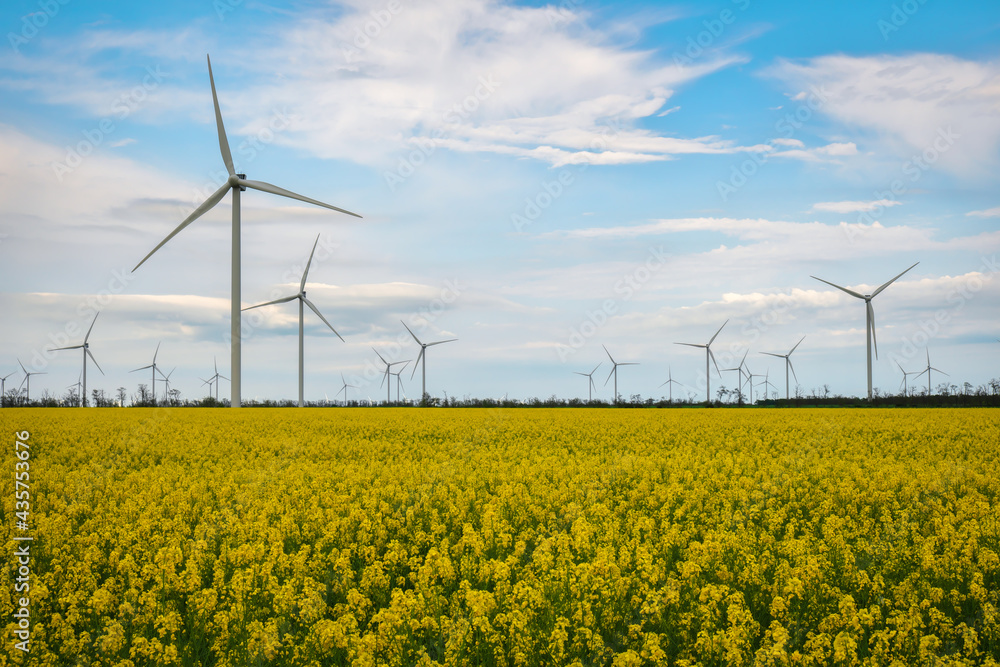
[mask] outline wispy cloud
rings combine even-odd
[[[823,202],[817,203],[812,206],[811,210],[839,213],[843,214],[847,213],[864,212],[874,211],[883,208],[899,205],[903,202],[896,200],[881,199],[873,201],[853,201]]]
[[[966,216],[975,217],[989,218],[994,217],[1000,217],[1000,207],[994,207],[994,208],[983,210],[973,211],[966,213]]]

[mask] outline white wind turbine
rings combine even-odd
[[[900,385],[903,389],[904,393],[904,396],[908,396],[908,376],[911,375],[919,376],[919,373],[915,371],[911,372],[905,371],[897,360],[897,366],[903,375],[903,380]]]
[[[25,398],[26,402],[30,402],[30,376],[38,374],[47,374],[47,372],[28,372],[18,358],[18,362],[25,376],[20,386],[26,386],[26,393]]]
[[[387,398],[386,402],[388,405],[391,401],[391,382],[389,378],[391,374],[391,367],[395,365],[404,364],[408,364],[410,360],[392,362],[388,362],[373,346],[373,351],[375,351],[379,358],[385,366],[385,371],[383,375],[383,380],[380,387],[384,384],[387,390]]]
[[[774,395],[777,396],[777,388],[769,380],[769,367],[765,374],[765,380],[763,384],[765,390],[764,395],[764,399],[767,400],[767,388],[770,387],[775,390]]]
[[[661,387],[668,384],[669,396],[669,402],[672,403],[672,385],[676,384],[680,386],[684,386],[682,384],[672,379],[672,374],[671,369],[668,365],[668,380],[659,386]]]
[[[298,407],[304,407],[304,306],[308,306],[330,329],[343,342],[345,341],[320,312],[316,306],[306,297],[305,287],[309,270],[319,238],[318,234],[300,282],[300,288],[297,294],[292,295],[271,301],[244,308],[243,310],[249,310],[275,304],[284,303],[298,299],[299,321],[299,359],[298,392]]]
[[[209,384],[210,397],[211,395],[211,388],[213,381],[215,385],[215,399],[218,403],[219,378],[229,381],[231,380],[223,376],[218,372],[217,363],[217,359],[213,358],[215,373],[207,380],[203,380],[203,383]]]
[[[173,237],[220,202],[228,191],[232,191],[231,293],[231,371],[234,377],[231,383],[231,407],[236,408],[241,406],[241,256],[240,193],[249,188],[293,199],[351,215],[360,218],[357,214],[295,193],[262,181],[247,180],[244,174],[237,174],[223,123],[209,57],[208,65],[221,154],[229,175],[227,181],[192,213],[137,264],[133,272]]]
[[[602,345],[613,365],[613,369],[606,380],[605,387],[613,375],[614,377],[614,404],[618,404],[617,377],[617,369],[619,366],[630,365],[639,365],[638,362],[616,362],[610,354],[605,345]]]
[[[5,402],[5,381],[10,377],[18,372],[15,370],[7,375],[0,378],[0,407],[6,407]]]
[[[103,371],[89,349],[89,336],[93,328],[99,313],[99,311],[95,316],[85,336],[83,343],[79,345],[57,348],[53,348],[53,351],[59,350],[82,349],[83,359],[82,384],[82,406],[86,408],[86,391],[87,387],[86,383],[87,357],[89,356],[103,376]]]
[[[790,400],[789,369],[798,383],[790,358],[795,349],[804,341],[805,335],[800,340],[788,353],[784,355],[776,353],[770,353],[764,352],[765,355],[776,357],[785,359],[786,365],[786,400]]]
[[[730,372],[734,371],[738,372],[738,386],[737,390],[740,403],[742,405],[742,388],[744,384],[743,377],[743,372],[745,361],[749,351],[747,348],[740,363],[737,367],[733,368],[721,369],[720,376],[721,378],[721,372]]]
[[[395,376],[397,380],[397,403],[401,402],[400,401],[400,393],[402,385],[401,374],[410,360],[406,360],[397,372],[393,373],[389,373],[390,376]],[[405,397],[405,390],[403,394]]]
[[[344,403],[345,407],[348,403],[347,388],[359,388],[355,385],[351,385],[347,383],[344,377],[343,373],[341,373],[343,384],[342,389],[337,393],[338,397],[341,392],[345,393],[344,394]]]
[[[932,370],[940,373],[946,376],[950,377],[950,375],[936,368],[931,366],[929,358],[929,350],[925,350],[927,357],[927,367],[920,373],[915,377],[919,377],[925,373],[927,373],[928,379],[928,396],[931,396],[932,389],[931,388],[931,372]]]
[[[165,400],[169,405],[170,397],[170,378],[176,369],[176,366],[169,373],[165,375],[161,374],[165,387],[164,394]]]
[[[82,379],[82,373],[78,378],[78,382],[67,386],[67,389],[73,389],[75,388],[77,392],[77,396],[78,404],[83,405],[80,402]]]
[[[155,383],[156,373],[159,372],[161,376],[163,375],[156,363],[156,360],[160,343],[158,343],[154,355],[153,360],[151,364],[140,368],[134,369],[129,372],[135,372],[147,369],[151,369],[152,379],[151,391],[152,395],[152,402],[154,406],[156,405],[155,392]]]
[[[872,349],[874,344],[876,360],[877,358],[877,342],[875,332],[875,318],[871,300],[896,280],[916,266],[919,261],[879,287],[872,294],[862,294],[814,276],[810,276],[819,281],[834,287],[857,298],[864,300],[866,307],[867,368],[867,383],[868,399],[872,400]]]
[[[710,347],[718,335],[728,322],[728,318],[715,334],[714,334],[707,344],[675,343],[678,344],[706,349],[706,402],[711,403],[710,377],[710,369],[709,362],[710,358],[721,378],[721,372],[719,372],[718,366]]]
[[[412,373],[411,374],[411,379],[414,377],[417,365],[420,365],[422,370],[422,402],[426,401],[427,396],[426,387],[426,348],[436,345],[455,341],[459,339],[450,339],[428,343],[422,343],[401,319],[401,322],[414,339],[421,347],[421,349],[417,359]]]
[[[593,375],[602,363],[599,363],[590,373],[586,373],[578,372],[574,371],[574,374],[580,375],[588,378],[589,382],[588,387],[588,402],[592,402],[592,391],[595,386],[593,379]]]

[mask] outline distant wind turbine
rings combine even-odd
[[[927,357],[927,367],[920,373],[915,377],[919,377],[925,373],[927,374],[928,378],[928,396],[930,396],[932,391],[931,386],[931,371],[935,371],[940,373],[946,376],[950,377],[950,375],[936,368],[931,366],[929,358],[929,350],[925,350]]]
[[[908,396],[908,376],[911,375],[920,376],[916,371],[910,372],[904,370],[897,360],[897,366],[903,375],[903,380],[900,385],[903,389],[904,393],[904,396]]]
[[[129,372],[135,372],[147,369],[151,369],[152,379],[151,391],[152,393],[152,402],[154,406],[156,405],[155,392],[155,378],[158,371],[162,377],[162,373],[159,369],[156,363],[156,360],[160,343],[157,344],[152,363],[149,365],[135,369]]]
[[[83,405],[80,401],[82,380],[82,374],[78,376],[78,382],[68,386],[67,389],[76,389],[77,395],[77,399],[78,405]]]
[[[580,375],[588,378],[588,402],[592,402],[592,391],[595,386],[593,379],[593,375],[596,371],[602,364],[603,362],[597,365],[590,373],[586,373],[578,372],[574,371],[574,374]]]
[[[679,386],[683,386],[682,384],[672,379],[672,374],[671,369],[668,365],[668,380],[659,386],[668,385],[669,395],[669,402],[672,403],[672,384],[678,384]]]
[[[401,376],[403,371],[408,364],[410,360],[406,360],[397,372],[393,373],[389,373],[390,376],[395,376],[397,380],[397,403],[401,402],[400,401],[400,393],[402,385]],[[403,392],[404,397],[406,392]]]
[[[215,373],[207,380],[203,380],[203,382],[209,384],[210,397],[211,395],[211,386],[214,381],[215,387],[215,396],[216,402],[218,402],[219,378],[230,381],[230,379],[220,374],[217,367],[217,359],[213,358]]]
[[[18,362],[25,376],[20,386],[26,386],[26,402],[30,402],[30,376],[38,374],[47,374],[47,372],[28,372],[18,358]]]
[[[767,400],[768,393],[766,388],[770,387],[775,390],[774,395],[777,396],[777,388],[769,380],[769,367],[765,374],[765,380],[763,384],[765,390],[764,395],[764,399]]]
[[[312,199],[261,181],[246,180],[245,174],[237,174],[226,134],[216,91],[209,57],[208,64],[220,149],[229,176],[227,181],[192,213],[137,264],[133,272],[145,262],[160,248],[181,231],[219,203],[228,191],[232,191],[231,296],[231,371],[234,377],[231,383],[231,407],[238,408],[241,404],[241,225],[241,204],[240,193],[249,188],[312,204],[360,218],[358,214]]]
[[[103,376],[103,371],[90,351],[89,346],[89,336],[93,328],[99,313],[99,311],[95,316],[85,336],[83,343],[79,345],[57,348],[53,348],[54,351],[58,350],[81,349],[83,358],[82,385],[81,403],[82,407],[87,407],[87,400],[86,396],[87,392],[86,376],[87,364],[87,357],[89,356]]]
[[[18,372],[15,370],[7,375],[0,378],[0,407],[6,407],[5,402],[5,381],[10,377]]]
[[[345,393],[344,394],[344,404],[347,405],[348,401],[347,388],[359,388],[355,385],[349,385],[344,377],[343,373],[341,373],[343,384],[342,389],[337,393],[338,397],[341,392]]]
[[[411,380],[416,372],[417,365],[420,365],[422,370],[422,401],[426,400],[427,395],[426,388],[426,349],[428,347],[458,340],[459,339],[450,339],[427,343],[422,343],[401,319],[401,322],[414,339],[421,347],[420,353],[418,354],[413,371],[411,374]]]
[[[410,360],[392,362],[388,362],[373,346],[373,351],[375,351],[379,358],[385,366],[385,371],[383,375],[383,380],[380,386],[385,385],[387,390],[387,398],[386,402],[388,405],[391,401],[391,382],[389,378],[391,374],[391,367],[400,364],[408,364]]]
[[[721,378],[721,372],[719,372],[718,366],[710,347],[718,335],[728,322],[728,318],[715,334],[714,334],[707,344],[675,343],[681,345],[703,348],[706,350],[706,402],[711,402],[710,377],[710,369],[709,362],[710,358]]]
[[[170,398],[170,378],[176,369],[176,366],[168,374],[164,375],[161,373],[162,378],[165,385],[165,389],[164,394],[165,400],[169,402]]]
[[[318,234],[302,276],[298,293],[271,301],[244,308],[244,311],[270,305],[284,303],[294,300],[298,300],[299,320],[299,344],[298,407],[304,407],[304,306],[308,306],[330,329],[341,341],[345,341],[326,319],[318,309],[306,296],[305,288],[308,274],[319,238]]]
[[[919,263],[919,261],[879,287],[872,294],[862,294],[812,275],[812,278],[836,288],[855,297],[865,301],[866,309],[867,366],[867,383],[868,399],[872,400],[872,349],[874,344],[875,356],[877,360],[877,342],[875,332],[875,319],[874,312],[871,302],[873,298]]]
[[[737,367],[733,368],[721,369],[720,375],[721,377],[721,372],[730,372],[734,371],[738,372],[738,389],[737,389],[740,402],[742,402],[742,386],[744,385],[743,376],[743,372],[745,361],[749,351],[747,348],[741,361]]]
[[[798,384],[797,377],[791,362],[790,357],[795,350],[804,340],[805,336],[803,336],[797,344],[786,354],[771,353],[765,352],[762,354],[784,359],[786,363],[786,400],[790,400],[789,370],[795,378]]]
[[[630,365],[639,365],[638,362],[616,362],[610,354],[605,345],[602,345],[613,365],[612,371],[611,372],[606,380],[605,387],[613,375],[614,377],[614,402],[617,406],[618,402],[617,379],[617,369],[619,366]]]

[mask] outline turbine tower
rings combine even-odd
[[[786,400],[790,400],[789,369],[798,383],[792,364],[791,365],[790,357],[795,350],[804,340],[805,336],[803,336],[800,340],[788,353],[784,355],[776,353],[770,353],[764,352],[765,355],[776,357],[785,359],[786,365]]]
[[[711,345],[728,322],[728,318],[715,334],[714,334],[707,344],[675,343],[678,344],[706,349],[706,402],[711,403],[710,378],[710,370],[709,362],[710,358],[721,378],[721,372],[719,371],[717,363],[711,350]]]
[[[903,389],[904,393],[904,396],[908,396],[908,376],[911,375],[920,376],[916,371],[912,372],[908,372],[904,370],[897,360],[897,366],[903,375],[903,380],[900,385]]]
[[[99,311],[95,316],[85,336],[83,343],[79,345],[58,348],[54,348],[53,351],[75,349],[81,349],[83,357],[82,386],[81,403],[82,407],[87,407],[87,400],[86,396],[87,388],[86,378],[87,366],[87,357],[89,356],[103,376],[103,371],[89,349],[89,336],[93,328],[99,313]]]
[[[156,405],[155,394],[155,383],[156,373],[160,372],[161,377],[163,375],[156,364],[156,360],[160,343],[158,343],[154,355],[153,360],[151,364],[140,368],[134,369],[129,372],[135,372],[147,369],[151,369],[152,379],[151,389],[152,395],[152,402],[154,406]]]
[[[574,372],[574,374],[580,375],[588,378],[589,382],[588,387],[588,402],[592,402],[592,391],[594,387],[593,375],[603,362],[597,365],[590,373]]]
[[[306,297],[305,287],[309,270],[319,238],[318,234],[300,282],[300,289],[296,294],[245,308],[244,311],[270,305],[284,303],[298,299],[299,321],[299,344],[298,407],[304,407],[304,306],[308,306],[330,329],[343,342],[345,341],[320,312],[316,306]]]
[[[671,369],[668,365],[668,380],[659,386],[661,387],[668,384],[669,396],[669,402],[672,403],[672,385],[677,384],[683,386],[682,384],[672,379],[672,374]]]
[[[638,362],[616,362],[610,354],[605,345],[602,345],[613,365],[613,369],[606,380],[605,386],[612,376],[614,376],[614,404],[618,405],[617,376],[617,370],[618,366],[631,365],[638,365]]]
[[[406,360],[397,372],[393,373],[389,373],[390,376],[395,376],[397,380],[397,403],[401,402],[400,401],[400,394],[402,382],[401,379],[401,374],[410,360]],[[405,395],[405,392],[402,393]]]
[[[217,359],[213,358],[215,373],[207,380],[203,380],[203,383],[209,384],[210,398],[211,396],[211,386],[214,381],[215,387],[215,399],[218,403],[219,378],[229,381],[231,380],[223,376],[218,372],[217,363]]]
[[[18,358],[18,362],[25,376],[19,388],[26,385],[26,396],[25,400],[30,403],[30,376],[38,374],[47,374],[47,372],[28,372]]]
[[[747,348],[740,363],[737,367],[733,368],[721,369],[720,376],[721,378],[721,372],[730,372],[734,371],[738,372],[738,395],[740,404],[742,404],[742,386],[744,385],[743,376],[743,370],[745,365],[745,361],[749,351]]]
[[[455,341],[459,339],[450,339],[427,343],[422,343],[401,319],[401,322],[414,339],[421,347],[420,352],[416,361],[415,366],[411,375],[411,380],[415,374],[418,363],[421,367],[422,371],[422,402],[426,401],[427,394],[426,389],[426,348],[436,345]]]
[[[862,294],[814,276],[812,278],[836,288],[855,297],[865,301],[866,309],[867,365],[867,382],[868,400],[872,400],[872,349],[874,344],[876,360],[877,358],[877,342],[875,332],[875,318],[871,300],[899,278],[920,263],[916,262],[910,267],[879,287],[872,294]]]
[[[915,377],[919,377],[925,373],[927,374],[928,378],[928,396],[931,396],[931,372],[932,370],[940,373],[946,376],[950,377],[950,375],[936,368],[931,366],[929,358],[929,350],[925,350],[927,355],[927,367],[920,373]]]
[[[5,402],[5,381],[10,377],[15,374],[16,374],[16,370],[7,375],[0,378],[0,407],[6,407]]]
[[[303,196],[265,182],[247,180],[244,174],[237,174],[223,123],[209,57],[208,67],[221,154],[229,175],[227,181],[140,261],[132,271],[136,270],[173,237],[220,202],[228,192],[232,190],[231,293],[231,371],[234,377],[231,383],[231,407],[238,408],[241,404],[241,216],[241,192],[249,188],[289,198],[330,209],[360,218],[358,214]]]

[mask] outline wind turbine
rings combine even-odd
[[[706,349],[706,402],[711,403],[710,376],[709,358],[715,364],[717,371],[721,378],[721,373],[718,368],[718,366],[710,347],[718,335],[728,322],[728,318],[715,334],[714,334],[707,344],[675,343],[678,344]]]
[[[391,402],[391,397],[390,393],[391,389],[391,383],[388,379],[391,373],[391,367],[400,364],[407,364],[410,360],[392,362],[388,362],[373,346],[373,351],[375,351],[379,358],[385,366],[385,371],[383,376],[383,380],[379,387],[386,384],[387,394],[387,404]]]
[[[743,380],[743,372],[745,361],[749,351],[747,348],[740,363],[737,367],[733,368],[721,369],[720,376],[721,378],[721,372],[729,372],[734,371],[738,372],[738,396],[742,405],[742,387],[744,383]]]
[[[182,230],[215,206],[222,200],[227,192],[232,191],[231,294],[231,371],[235,377],[231,383],[231,407],[236,408],[241,406],[241,226],[241,204],[240,193],[249,188],[297,200],[330,209],[360,218],[358,214],[303,196],[265,182],[246,180],[245,174],[237,174],[226,135],[209,59],[208,64],[220,149],[229,176],[227,181],[192,213],[137,264],[133,272],[151,257],[154,253]]]
[[[18,358],[18,362],[21,367],[25,377],[19,387],[26,385],[26,402],[30,403],[30,376],[37,374],[47,374],[47,372],[28,372]]]
[[[754,374],[750,371],[749,366],[746,366],[746,370],[748,378],[748,382],[750,390],[749,399],[749,404],[752,406],[754,402],[753,397],[753,389],[754,391],[753,378],[756,377],[766,377],[759,374]]]
[[[358,388],[357,386],[348,384],[342,373],[341,373],[343,385],[340,391],[338,391],[338,396],[342,391],[344,394],[344,401],[345,407],[348,403],[347,388]]]
[[[215,385],[216,396],[215,397],[217,403],[218,401],[219,379],[224,379],[230,382],[229,378],[221,375],[218,371],[217,364],[217,359],[213,358],[214,364],[215,374],[207,380],[203,380],[204,383],[208,383],[210,392],[211,392],[211,385],[214,381]]]
[[[611,378],[613,374],[614,378],[614,402],[617,406],[618,401],[617,382],[617,370],[618,366],[629,365],[639,365],[638,362],[616,362],[610,354],[605,345],[601,345],[603,346],[613,365],[613,369],[606,380],[605,387],[607,383]]]
[[[16,374],[16,370],[7,375],[0,378],[0,407],[6,407],[5,402],[5,381],[10,377],[15,374]]]
[[[68,386],[67,389],[71,389],[75,388],[78,394],[77,398],[79,404],[81,393],[80,395],[81,388],[81,384],[82,375],[78,377],[78,382]]]
[[[903,375],[903,381],[901,382],[901,386],[904,390],[904,396],[908,396],[908,386],[907,381],[909,375],[913,375],[920,376],[916,371],[910,372],[905,371],[897,361],[897,366],[900,370]]]
[[[769,367],[765,374],[765,381],[763,384],[764,388],[765,386],[764,399],[767,400],[767,387],[770,387],[775,390],[775,395],[777,395],[776,388],[769,380]]]
[[[158,343],[154,355],[153,360],[151,364],[140,368],[134,369],[129,372],[135,372],[147,369],[151,369],[152,379],[151,391],[152,393],[152,402],[154,406],[156,405],[155,392],[155,383],[156,373],[160,372],[161,377],[163,375],[156,364],[156,360],[160,343]]]
[[[408,361],[403,362],[403,366],[400,367],[400,370],[395,373],[389,373],[390,376],[395,376],[397,379],[397,403],[401,402],[400,401],[400,392],[402,383],[401,380],[401,374],[405,367],[409,363],[409,359]],[[405,395],[405,392],[402,393]]]
[[[672,403],[672,385],[677,384],[683,386],[682,384],[672,379],[672,374],[671,369],[668,365],[668,380],[659,386],[668,385],[669,395],[669,402]]]
[[[300,289],[296,294],[248,307],[242,310],[249,310],[265,306],[298,300],[299,320],[299,364],[298,387],[298,407],[304,407],[304,306],[308,306],[330,329],[343,342],[345,341],[320,312],[316,306],[306,297],[305,287],[309,270],[319,238],[318,234],[300,282]]]
[[[162,378],[165,385],[165,391],[164,393],[165,399],[169,404],[170,396],[170,378],[172,374],[176,369],[176,366],[168,374],[164,375],[161,373]]]
[[[915,377],[919,377],[925,373],[927,373],[928,377],[928,396],[932,395],[931,394],[931,370],[941,373],[946,376],[950,377],[950,375],[938,369],[931,366],[929,358],[929,350],[925,350],[927,355],[927,368]]]
[[[450,339],[428,343],[422,343],[401,319],[401,322],[414,339],[421,347],[421,349],[415,364],[413,372],[411,374],[411,380],[415,374],[416,368],[419,363],[422,369],[422,402],[426,400],[427,393],[426,390],[426,357],[425,353],[427,348],[431,346],[455,341],[459,339]]]
[[[874,343],[876,360],[877,358],[877,342],[875,334],[875,318],[871,300],[896,280],[916,266],[918,262],[879,287],[871,294],[862,294],[814,276],[810,276],[819,281],[834,287],[857,298],[864,300],[866,307],[867,366],[867,381],[868,399],[872,400],[872,348]]]
[[[800,340],[788,353],[784,355],[776,353],[770,353],[764,352],[765,355],[776,357],[785,359],[786,365],[786,400],[790,400],[789,369],[798,383],[794,370],[790,360],[790,356],[806,337],[804,335]]]
[[[89,348],[89,336],[93,328],[99,313],[99,311],[95,316],[85,336],[83,344],[78,345],[58,348],[54,348],[53,351],[60,350],[81,349],[83,354],[82,389],[82,406],[86,408],[86,391],[87,387],[86,382],[87,357],[89,356],[103,376],[103,371],[97,363]]]
[[[588,387],[588,402],[592,402],[592,391],[594,387],[593,375],[603,362],[597,365],[590,373],[574,372],[574,374],[580,375],[588,378],[589,382]]]

